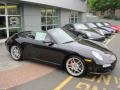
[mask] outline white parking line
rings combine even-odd
[[[115,34],[112,38],[108,39],[108,41],[104,44],[107,45],[117,36]]]
[[[52,90],[62,90],[66,84],[68,84],[73,78],[74,77],[70,76],[68,77],[61,83],[60,83],[59,87],[58,85],[55,89]]]

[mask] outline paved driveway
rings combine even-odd
[[[12,88],[17,86],[31,81],[41,77],[55,70],[56,69],[52,67],[45,64],[42,64],[38,62],[35,62],[31,60],[15,61],[12,59],[10,55],[6,49],[4,44],[0,44],[0,90],[4,90]]]

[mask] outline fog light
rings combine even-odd
[[[90,59],[85,59],[85,62],[92,62],[92,60]]]

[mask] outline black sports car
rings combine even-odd
[[[22,60],[23,58],[30,59],[39,60],[45,62],[54,64],[65,67],[65,68],[70,75],[76,76],[80,76],[86,73],[86,72],[97,73],[105,73],[109,72],[113,70],[116,64],[117,59],[116,58],[116,57],[112,52],[105,48],[99,45],[87,40],[82,39],[78,40],[78,39],[76,40],[73,36],[68,34],[60,28],[54,28],[56,29],[52,29],[45,32],[41,31],[37,32],[28,31],[22,32],[15,34],[6,40],[5,44],[13,59],[19,61],[17,60]]]
[[[95,23],[86,23],[86,25],[90,28],[94,29],[103,35],[105,35],[105,37],[111,36],[112,33],[108,31],[107,30],[97,26]]]
[[[100,22],[95,22],[96,26],[109,32],[111,32],[111,34],[116,32],[115,31],[115,30],[111,28],[105,26]]]
[[[72,32],[77,35],[81,36],[82,38],[87,39],[98,41],[104,41],[105,40],[105,36],[92,29],[91,30],[85,25],[81,23],[77,23],[73,24],[68,24],[63,27],[64,30],[68,30]]]

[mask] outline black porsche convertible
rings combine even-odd
[[[54,28],[56,29],[52,29],[45,32],[43,31],[36,32],[30,31],[26,31],[15,34],[6,40],[5,44],[13,59],[18,61],[24,59],[22,58],[38,60],[45,62],[50,63],[64,67],[69,74],[73,76],[80,76],[85,74],[86,72],[98,74],[111,72],[114,68],[117,60],[115,55],[110,51],[104,47],[90,41],[82,39],[77,39],[72,36],[74,35],[70,35],[68,34],[60,28]]]

